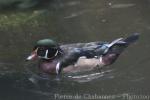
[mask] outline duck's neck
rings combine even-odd
[[[51,62],[55,59],[40,59],[41,62]]]

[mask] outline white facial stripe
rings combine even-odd
[[[56,57],[58,53],[58,49],[55,54]]]
[[[54,56],[50,58],[48,58],[48,56],[49,50],[47,49],[44,57],[38,56],[41,58],[48,59],[52,59],[52,58],[57,56],[59,52],[58,49],[56,52]]]
[[[44,58],[48,58],[48,50],[46,50],[46,53]]]
[[[35,50],[36,54],[39,48],[37,47],[37,49]]]
[[[44,57],[40,56],[39,55],[40,58],[49,59],[48,57],[48,53],[49,51],[47,49]]]

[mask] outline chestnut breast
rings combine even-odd
[[[59,61],[54,60],[52,61],[41,61],[40,63],[40,67],[39,65],[40,70],[41,70],[46,73],[51,74],[56,74],[56,66],[58,62]]]

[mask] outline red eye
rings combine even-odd
[[[37,51],[37,55],[43,57],[44,57],[46,53],[46,48],[42,47],[39,47]]]

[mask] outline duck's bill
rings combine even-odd
[[[26,58],[26,62],[27,61],[33,60],[37,58],[37,54],[35,53],[31,53],[31,55]]]

